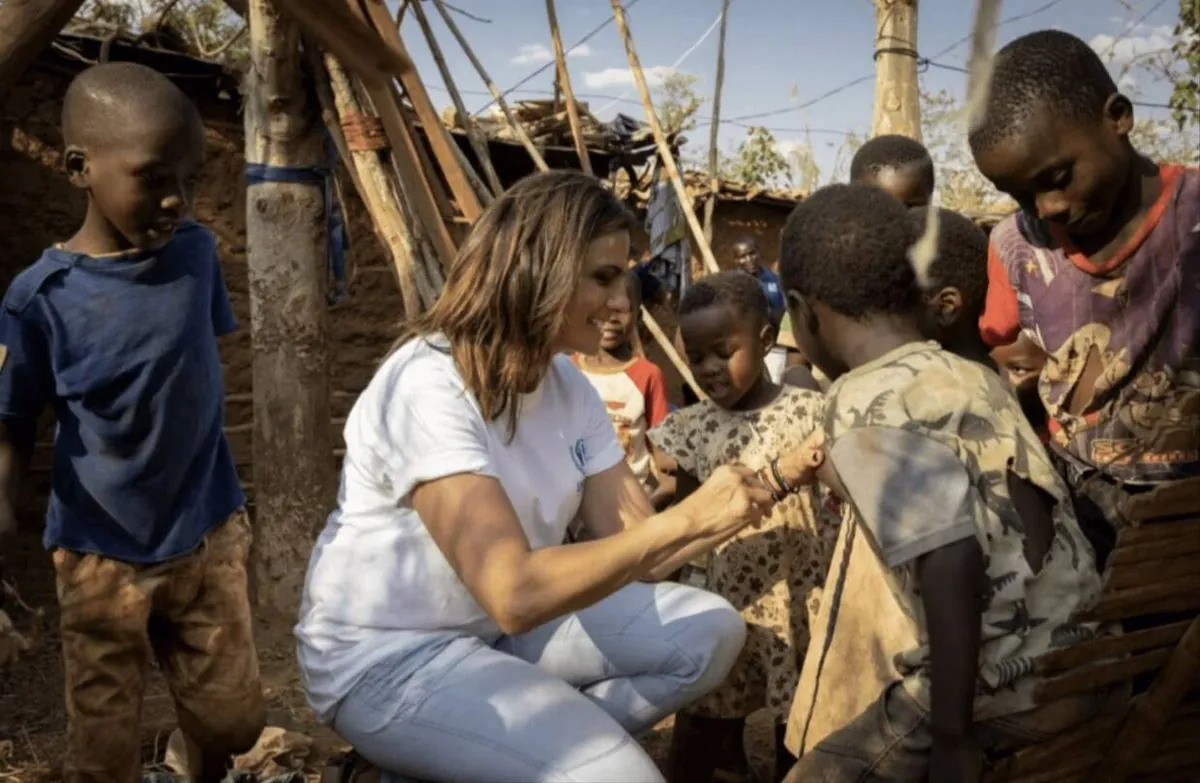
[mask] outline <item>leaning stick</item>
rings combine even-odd
[[[569,123],[581,168],[586,174],[593,174],[589,154],[584,142],[577,103],[570,82],[564,49],[559,30],[554,0],[546,0],[546,6],[556,63],[558,78],[557,82],[564,95]]]
[[[479,129],[467,111],[460,93],[455,83],[422,5],[419,1],[411,4],[412,11],[423,33],[456,110],[461,118],[469,140],[487,180],[491,190],[481,196],[485,204],[490,203],[493,196],[502,193],[504,188],[495,170],[488,151],[487,143]]]
[[[446,8],[444,0],[432,0],[448,29],[453,35],[498,104],[509,127],[527,151],[540,171],[548,171],[549,167],[524,129],[516,120],[498,87],[494,83]]]
[[[718,52],[710,132],[710,145],[708,163],[708,171],[710,183],[710,194],[705,204],[704,221],[704,235],[707,242],[712,242],[712,229],[719,183],[718,173],[719,163],[719,152],[718,147],[721,104],[725,65],[725,49],[729,0],[723,0],[718,43]]]
[[[705,236],[704,231],[691,206],[691,201],[656,113],[642,67],[636,52],[624,10],[619,0],[611,0],[615,19],[622,37],[633,77],[639,92],[659,153],[683,210],[684,215],[699,248],[706,267],[710,273],[718,273],[720,269]]]

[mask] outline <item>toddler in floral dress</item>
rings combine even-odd
[[[710,780],[718,767],[746,767],[741,741],[745,718],[760,708],[767,708],[776,727],[776,781],[795,763],[781,742],[808,640],[809,603],[823,586],[836,534],[836,522],[816,504],[811,490],[787,496],[759,526],[748,528],[715,549],[707,565],[706,586],[737,606],[748,626],[747,643],[725,684],[678,716],[672,748],[672,779],[700,783]],[[649,436],[654,447],[677,462],[677,498],[682,499],[720,466],[737,463],[755,470],[769,470],[773,458],[801,448],[807,438],[822,425],[823,396],[811,390],[773,383],[763,362],[775,339],[766,299],[755,279],[740,272],[724,272],[704,278],[689,288],[680,305],[680,331],[690,368],[708,399],[670,414]]]

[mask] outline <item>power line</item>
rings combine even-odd
[[[927,59],[921,58],[920,62],[926,66],[965,74],[969,72],[967,68],[949,64],[933,62]],[[1175,109],[1170,104],[1140,101],[1130,99],[1130,101],[1134,106],[1138,106],[1146,108],[1169,109]],[[1183,106],[1183,111],[1191,111],[1200,113],[1200,109],[1190,109]]]
[[[1124,28],[1118,36],[1114,37],[1112,42],[1101,56],[1102,59],[1111,57],[1118,43],[1124,39],[1148,18],[1166,3],[1166,0],[1159,0],[1139,17]]]
[[[742,120],[757,119],[785,114],[805,109],[865,82],[874,80],[876,74],[872,73],[854,79],[836,87],[806,102],[770,111],[735,117],[730,120]],[[1059,4],[1064,0],[1050,0],[1037,8],[1030,11],[1007,18],[996,24],[997,28],[1041,14]],[[929,66],[934,66],[933,61],[970,41],[972,36],[968,34],[945,48],[924,62]]]
[[[601,100],[624,103],[641,107],[641,102],[616,95],[580,92],[574,94],[578,98],[592,100]],[[531,88],[511,89],[511,93],[517,93],[553,96],[555,92],[551,90]],[[490,91],[474,89],[459,89],[458,92],[465,95],[491,96]],[[434,84],[426,84],[427,89],[443,92],[449,92],[446,87]]]
[[[502,92],[501,97],[506,97],[555,65],[555,61],[551,60],[525,77],[512,87]],[[587,42],[614,21],[615,17],[610,15],[606,20],[572,45],[566,50],[565,55]],[[485,111],[495,104],[496,100],[494,98],[473,114],[474,117],[478,117]],[[625,4],[626,12],[641,0],[629,0]]]
[[[670,67],[673,70],[677,69],[711,34],[717,28],[724,14],[722,11],[707,29]],[[614,100],[613,102],[597,110],[597,114],[602,113],[613,106],[618,101]],[[628,97],[633,91],[627,91],[621,96],[622,100]]]
[[[1009,17],[996,24],[996,28],[1027,19],[1045,12],[1064,1],[1062,0],[1052,0],[1037,8],[1027,12]],[[957,48],[968,42],[972,39],[973,33],[965,36],[930,57],[931,60],[937,60]]]

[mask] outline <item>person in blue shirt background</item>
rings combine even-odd
[[[780,280],[776,273],[764,264],[764,259],[756,239],[747,235],[736,240],[732,247],[734,264],[739,269],[753,276],[757,279],[767,298],[770,312],[770,320],[777,337],[781,322],[786,311],[786,304]],[[781,383],[786,367],[787,355],[786,348],[775,343],[772,347],[766,360],[767,367],[773,382]]]
[[[197,109],[169,79],[148,67],[124,62],[98,65],[83,72],[71,83],[63,102],[64,163],[71,183],[87,194],[87,215],[74,237],[49,249],[12,282],[0,308],[0,526],[13,528],[11,493],[32,449],[37,419],[46,407],[54,408],[53,481],[44,539],[56,570],[69,723],[63,781],[136,780],[141,778],[140,727],[141,700],[152,648],[170,685],[188,752],[191,781],[219,782],[232,755],[252,748],[266,721],[247,590],[246,561],[251,536],[245,501],[223,432],[224,387],[216,338],[236,328],[211,232],[186,218],[205,153],[205,133]]]

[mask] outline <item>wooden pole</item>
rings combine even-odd
[[[719,173],[719,144],[720,114],[725,66],[725,50],[729,0],[723,0],[718,43],[718,51],[710,132],[710,145],[708,162],[710,186],[709,196],[705,204],[704,217],[704,237],[711,246],[715,207],[720,188]]]
[[[546,0],[546,7],[556,62],[557,73],[556,90],[561,89],[565,98],[567,114],[577,154],[579,158],[581,170],[590,175],[593,174],[589,153],[584,142],[578,108],[570,82],[565,53],[560,34],[556,13],[554,0]]]
[[[456,145],[442,121],[415,69],[399,74],[399,81],[423,128],[439,167],[449,186],[460,212],[470,221],[474,221],[482,210],[482,205],[451,148]],[[380,37],[394,50],[407,52],[396,28],[396,21],[383,0],[359,0]]]
[[[269,181],[249,184],[247,195],[247,248],[253,360],[253,477],[256,505],[256,532],[251,571],[258,605],[292,614],[297,610],[314,533],[323,522],[337,486],[330,425],[325,287],[326,253],[324,187],[320,184]],[[249,0],[250,59],[245,92],[245,162],[280,167],[322,166],[326,163],[320,126],[312,120],[302,77],[299,27],[280,14],[272,0]]]
[[[353,149],[348,147],[342,153],[344,162],[354,175],[355,183],[382,242],[390,253],[406,317],[411,317],[421,312],[423,296],[417,289],[417,279],[413,266],[421,258],[412,233],[398,206],[399,196],[394,189],[377,151]],[[325,114],[330,115],[325,123],[332,133],[340,135],[342,118],[364,116],[363,108],[355,96],[352,84],[342,65],[333,55],[325,53],[323,63],[314,63],[314,72],[318,95],[326,108]]]
[[[687,363],[681,358],[673,343],[659,325],[647,308],[643,305],[641,309],[641,315],[647,327],[685,382],[689,385],[700,400],[707,399],[705,395],[694,378]]]
[[[7,93],[37,56],[52,42],[83,4],[83,0],[5,0],[0,6],[0,104]]]
[[[647,83],[634,46],[624,9],[619,0],[611,0],[615,18],[622,37],[633,77],[641,98],[658,150],[683,212],[700,251],[707,270],[712,274],[720,271],[703,229],[692,208],[691,201],[656,113]]]
[[[432,0],[447,27],[458,42],[480,77],[485,83],[500,109],[509,127],[530,155],[539,171],[548,171],[549,167],[535,145],[519,122],[515,119],[501,92],[492,80],[450,14],[443,0]]]
[[[898,134],[921,141],[917,40],[918,0],[875,0],[876,14],[876,81],[872,130],[872,135]]]
[[[358,19],[344,3],[325,0],[276,0],[276,5],[298,22],[327,49],[336,55],[361,78],[375,82],[387,82],[393,77],[407,78],[416,73],[415,69],[403,46],[374,34],[369,25]]]
[[[497,174],[490,158],[486,140],[467,110],[449,69],[420,0],[412,4],[412,12],[422,30],[449,94],[466,131],[468,138],[490,187],[490,193],[484,203],[490,203],[492,195],[498,195],[505,190]],[[470,174],[469,168],[464,165],[463,170]]]

